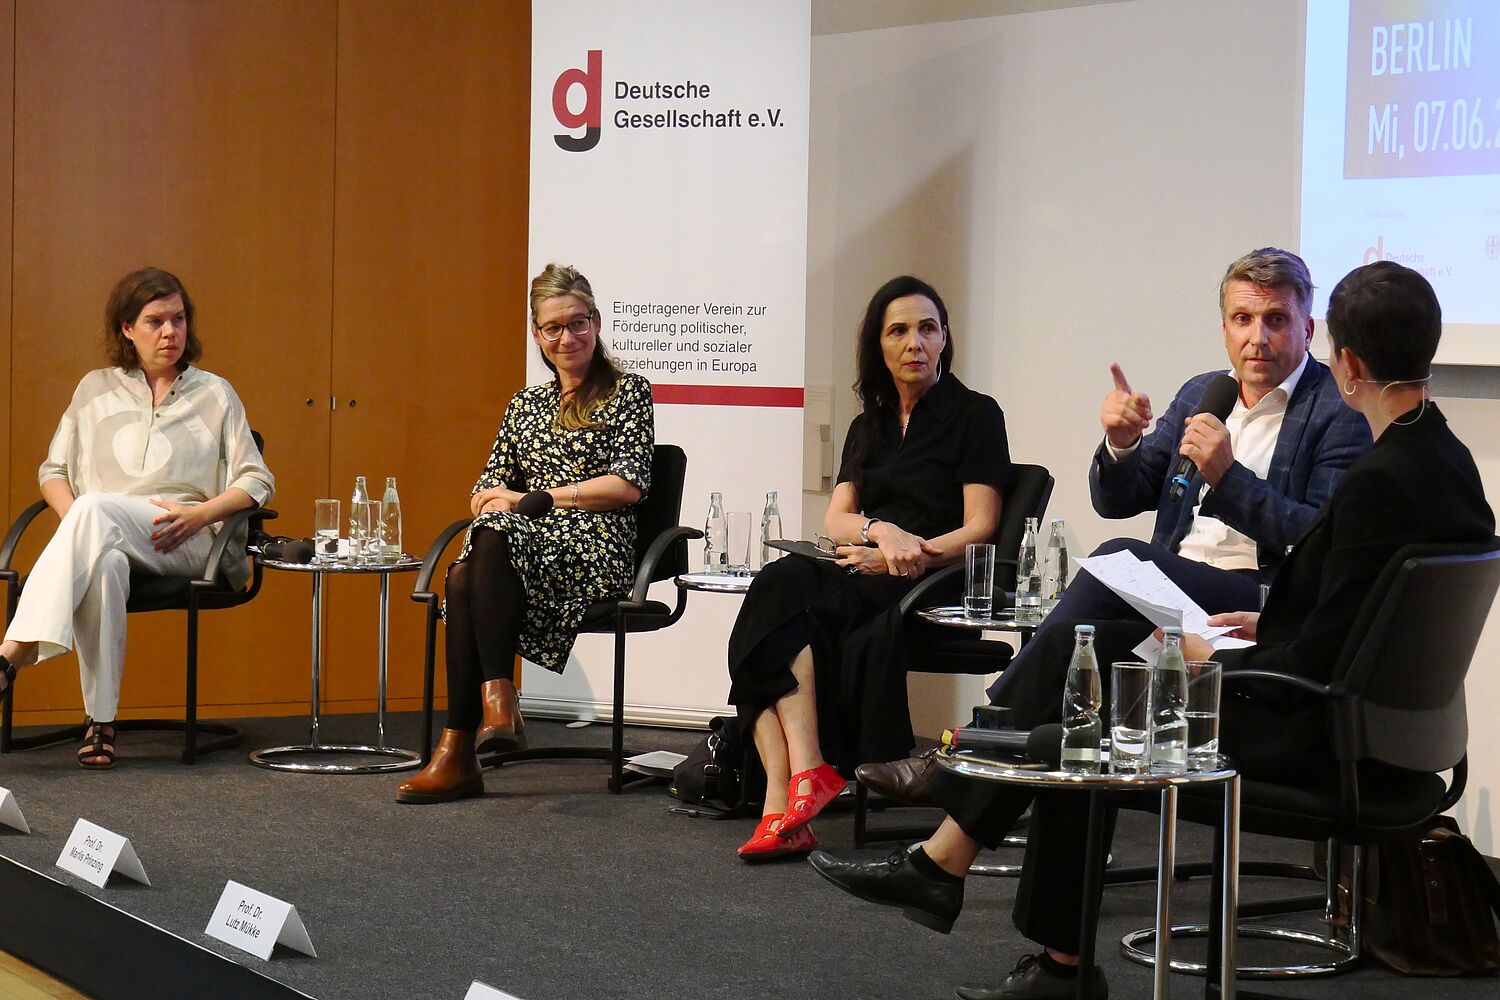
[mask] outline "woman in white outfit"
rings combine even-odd
[[[125,276],[115,287],[105,310],[105,345],[112,367],[91,371],[78,385],[39,471],[41,495],[62,522],[33,567],[0,650],[0,694],[10,687],[18,669],[72,650],[77,652],[87,723],[86,743],[77,753],[81,767],[100,769],[113,766],[116,718],[124,660],[126,611],[131,571],[170,576],[192,576],[201,572],[221,521],[236,511],[268,502],[275,482],[253,440],[242,404],[227,381],[193,366],[203,352],[195,330],[193,302],[175,275],[148,267]],[[242,545],[228,547],[222,569],[231,583],[242,585],[248,574]]]

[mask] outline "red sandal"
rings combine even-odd
[[[782,825],[777,832],[781,838],[787,839],[808,823],[842,792],[847,783],[834,767],[825,763],[817,768],[792,774],[789,784],[789,802]],[[805,780],[810,790],[804,793],[797,791]]]
[[[810,852],[818,846],[817,839],[810,827],[804,826],[786,840],[777,835],[784,814],[770,814],[763,817],[748,841],[737,850],[738,857],[747,862],[753,863]]]

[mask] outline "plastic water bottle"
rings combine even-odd
[[[1041,596],[1042,614],[1047,614],[1055,607],[1065,590],[1068,582],[1069,568],[1063,518],[1052,519],[1047,545],[1041,584]]]
[[[1180,774],[1186,771],[1188,726],[1187,711],[1188,676],[1181,647],[1182,628],[1169,626],[1162,629],[1163,647],[1152,672],[1151,687],[1151,772],[1165,774]]]
[[[350,515],[349,556],[350,562],[357,564],[362,562],[368,549],[367,536],[374,526],[360,523],[366,509],[360,506],[361,502],[368,505],[369,499],[365,476],[357,476],[351,500]]]
[[[381,560],[386,563],[397,563],[403,554],[402,526],[402,518],[396,478],[392,476],[387,478],[381,506],[381,521],[379,539]]]
[[[784,538],[776,491],[771,491],[766,494],[766,500],[761,522],[760,566],[765,566],[780,555],[780,551],[769,546],[768,542]]]
[[[1037,518],[1027,518],[1025,530],[1018,555],[1016,594],[1016,619],[1018,623],[1037,623],[1041,616],[1041,580],[1037,546],[1039,523]]]
[[[1061,770],[1072,773],[1098,773],[1100,764],[1101,718],[1102,691],[1094,646],[1094,625],[1075,625],[1075,645],[1068,671],[1063,702],[1061,760]]]
[[[727,552],[728,530],[721,493],[713,491],[705,524],[704,569],[705,573],[728,573],[728,556]]]

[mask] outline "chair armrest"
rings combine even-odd
[[[247,525],[246,536],[248,540],[263,521],[274,519],[279,515],[275,510],[253,506],[235,512],[225,519],[217,533],[208,555],[201,575],[192,581],[193,587],[201,588],[217,587],[221,560],[233,535],[241,525]]]
[[[410,596],[414,602],[427,604],[435,607],[438,599],[436,594],[430,590],[431,580],[436,567],[445,550],[455,537],[472,523],[473,518],[462,518],[451,523],[439,534],[425,554]]]
[[[949,585],[961,576],[965,569],[961,562],[947,566],[927,575],[902,597],[898,605],[901,616],[905,616],[916,610],[927,607],[935,601],[938,590]]]
[[[923,609],[934,605],[939,589],[950,586],[955,579],[961,577],[965,570],[965,563],[957,562],[927,575],[901,599],[898,605],[900,613],[903,617],[917,610]],[[1013,559],[996,559],[995,566],[1006,565],[1016,566],[1017,562]]]
[[[1336,697],[1341,693],[1333,688],[1299,676],[1272,671],[1258,670],[1230,670],[1222,672],[1222,683],[1229,684],[1244,681],[1258,681],[1282,684],[1325,699]]]
[[[630,595],[622,605],[625,610],[640,610],[647,598],[647,592],[654,579],[658,565],[670,547],[681,541],[702,538],[703,532],[697,529],[680,525],[665,530],[654,539],[641,561]]]
[[[44,500],[38,500],[23,510],[10,527],[0,545],[0,571],[12,571],[12,561],[22,535],[32,522],[48,506]]]

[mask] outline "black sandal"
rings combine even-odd
[[[117,734],[116,727],[111,723],[99,723],[89,719],[85,719],[87,741],[77,752],[77,762],[82,769],[103,770],[112,769],[115,764],[115,752],[113,744]],[[93,758],[105,758],[101,763]]]

